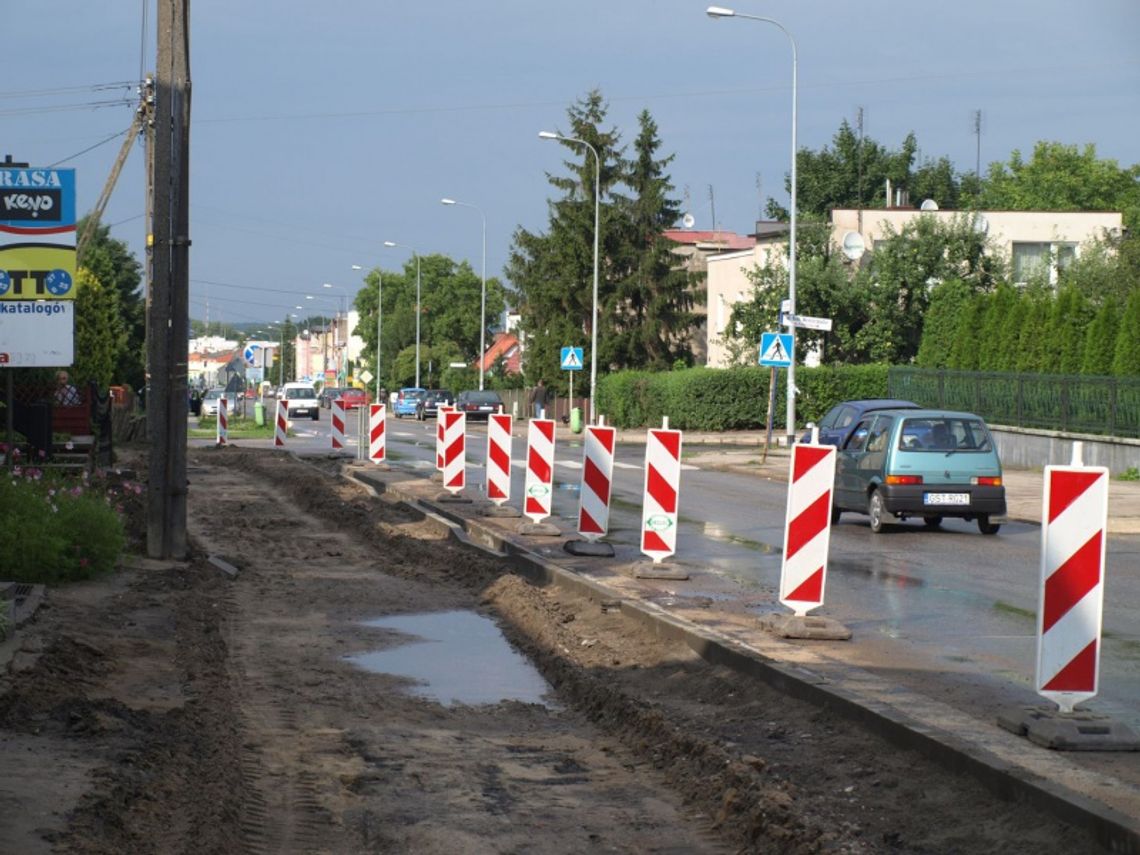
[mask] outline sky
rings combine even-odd
[[[772,24],[743,19],[709,19],[700,0],[502,0],[393,3],[388,0],[188,0],[191,20],[191,317],[236,323],[278,321],[304,304],[303,316],[334,312],[362,286],[360,267],[400,270],[411,250],[383,246],[388,241],[469,262],[477,274],[482,266],[482,214],[486,221],[486,276],[502,278],[515,229],[546,231],[548,200],[557,195],[545,178],[582,154],[537,137],[541,130],[566,131],[566,108],[597,87],[609,103],[608,122],[631,150],[640,111],[647,108],[656,122],[676,195],[700,228],[750,233],[769,195],[786,205],[785,179],[791,160],[792,51],[790,38]],[[981,110],[981,168],[1043,140],[1096,147],[1099,157],[1140,164],[1140,4],[1133,0],[960,0],[944,2],[738,0],[725,6],[778,21],[795,41],[798,54],[798,144],[818,152],[862,108],[865,135],[894,150],[913,130],[923,158],[949,157],[960,172],[973,171],[977,157],[974,112]],[[155,0],[4,0],[5,51],[0,62],[0,158],[76,168],[79,213],[89,212],[102,190],[123,138],[107,139],[130,126],[137,80],[155,67]],[[143,150],[134,147],[103,220],[141,259],[145,242]],[[476,207],[444,207],[445,196]]]

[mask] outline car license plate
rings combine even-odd
[[[296,408],[292,411],[298,415],[309,415],[309,409],[304,407]]]
[[[924,493],[924,505],[970,505],[970,494],[966,493]]]

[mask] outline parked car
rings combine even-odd
[[[918,408],[919,404],[901,399],[864,399],[841,402],[830,409],[818,423],[820,443],[843,447],[849,438],[857,423],[868,413],[888,409]],[[801,435],[801,442],[810,442],[810,428]]]
[[[397,392],[395,401],[392,407],[392,411],[397,418],[401,418],[404,416],[414,416],[416,412],[416,405],[426,390],[420,387],[404,387]]]
[[[352,410],[368,405],[369,399],[367,392],[363,389],[352,387],[347,387],[340,390],[339,398],[343,401],[346,410]]]
[[[441,404],[448,406],[454,405],[455,401],[454,396],[446,390],[428,390],[417,403],[415,416],[417,420],[423,421],[427,418],[435,418],[438,414],[438,408]]]
[[[327,386],[321,390],[318,397],[319,403],[322,408],[331,408],[331,401],[339,396],[342,391],[341,387]]]
[[[460,392],[455,401],[455,405],[458,411],[466,414],[469,420],[486,420],[490,414],[502,412],[504,407],[503,402],[498,392],[491,390],[468,390]]]
[[[224,397],[226,391],[222,388],[214,388],[206,391],[201,400],[200,413],[201,416],[217,416],[218,412],[220,399]]]
[[[920,409],[889,409],[866,413],[856,424],[837,456],[832,516],[832,524],[846,511],[868,514],[872,531],[880,532],[891,519],[921,518],[929,529],[939,527],[946,516],[976,521],[982,534],[995,534],[1001,527],[991,519],[1006,514],[1005,490],[1002,479],[1002,468],[993,439],[981,417],[967,412]]]

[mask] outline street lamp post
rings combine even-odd
[[[479,389],[484,390],[484,356],[486,352],[485,341],[486,317],[486,220],[484,212],[478,207],[472,204],[447,198],[440,199],[442,205],[469,207],[477,211],[482,219],[482,273],[480,329],[479,368]]]
[[[548,131],[541,131],[538,136],[542,139],[548,139],[576,143],[584,146],[593,154],[596,166],[595,179],[595,201],[592,302],[591,345],[591,364],[589,418],[591,424],[596,423],[597,340],[598,315],[598,269],[599,265],[600,203],[600,158],[594,146],[582,139],[569,137]]]
[[[380,399],[381,387],[381,348],[382,326],[382,269],[377,265],[378,286],[377,311],[377,337],[375,362],[376,374],[376,403],[385,403]],[[352,265],[353,270],[363,271],[363,267],[360,265]]]
[[[416,313],[415,336],[415,387],[420,388],[420,345],[421,303],[421,280],[420,255],[413,247],[391,241],[384,241],[384,246],[391,247],[398,247],[408,249],[412,252],[416,262]]]
[[[794,442],[795,426],[795,361],[796,275],[797,178],[797,87],[798,55],[796,43],[789,31],[779,22],[771,18],[741,13],[723,7],[709,6],[706,11],[709,17],[716,18],[735,17],[769,23],[779,28],[790,40],[792,51],[792,101],[791,124],[791,181],[790,204],[789,268],[789,314],[793,322],[789,327],[792,335],[793,346],[790,354],[791,360],[788,368],[787,387],[787,407],[786,416],[787,442],[789,446]]]

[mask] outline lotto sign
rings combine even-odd
[[[550,515],[552,508],[552,489],[555,437],[555,422],[549,419],[531,419],[528,424],[527,449],[527,466],[524,487],[525,498],[522,512],[537,524]]]
[[[837,455],[836,446],[797,443],[793,447],[787,503],[783,557],[781,569],[780,602],[802,617],[810,610],[822,605],[829,547],[832,495]]]
[[[375,463],[380,463],[385,459],[386,447],[386,408],[384,404],[369,404],[369,459]]]
[[[578,521],[578,533],[588,541],[596,541],[607,533],[616,435],[616,428],[600,426],[586,426]]]
[[[486,469],[486,493],[488,498],[497,505],[502,505],[510,499],[511,458],[512,434],[512,416],[508,414],[491,414],[488,419]]]
[[[1041,587],[1037,612],[1038,634],[1036,682],[1038,694],[1057,703],[1062,712],[1071,712],[1075,704],[1097,695],[1103,603],[1108,487],[1108,470],[1103,467],[1049,466],[1045,468],[1042,531]]]
[[[10,168],[0,168],[0,237],[4,242],[0,247],[0,300],[24,301],[31,300],[73,300],[75,296],[76,262],[75,237],[76,224],[75,173],[73,169]]]
[[[465,413],[449,412],[438,414],[443,426],[443,486],[455,495],[465,488]]]
[[[678,511],[681,448],[682,438],[681,431],[665,429],[650,429],[647,436],[641,541],[641,551],[657,563],[675,553]]]

